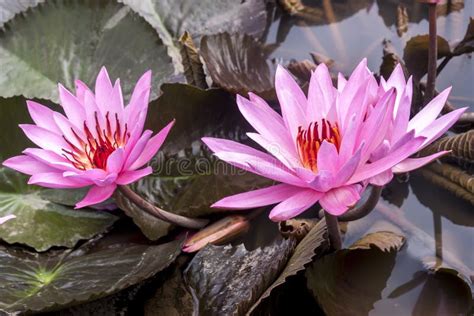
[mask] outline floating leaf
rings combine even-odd
[[[420,172],[419,173],[433,183],[451,192],[457,196],[464,199],[474,205],[474,176],[469,174],[461,169],[452,165],[445,163],[433,163],[417,171]]]
[[[396,253],[404,244],[405,238],[391,232],[377,232],[366,235],[347,249],[340,250],[316,260],[306,271],[308,286],[312,291],[326,315],[367,315],[373,307],[374,302],[381,298],[381,293],[385,286],[394,265]]]
[[[249,312],[250,315],[265,298],[269,297],[273,290],[285,283],[288,278],[295,275],[300,271],[304,270],[306,265],[312,261],[314,257],[319,258],[329,251],[329,242],[327,234],[327,227],[324,219],[322,219],[313,227],[297,246],[293,254],[288,261],[284,269],[278,277],[265,291],[259,298],[252,307]]]
[[[243,245],[235,246],[215,246],[209,245],[200,251],[191,262],[185,272],[185,279],[194,298],[194,312],[201,315],[244,315],[260,295],[272,282],[282,269],[294,247],[294,240],[288,239],[264,248],[259,248],[253,251],[247,251]]]
[[[15,16],[15,15],[25,11],[30,8],[35,6],[45,1],[46,0],[29,0],[27,1],[0,1],[0,28],[6,22]]]
[[[99,298],[111,294],[135,284],[152,276],[165,268],[174,261],[180,252],[181,242],[179,240],[155,246],[134,244],[124,244],[111,246],[95,251],[90,251],[84,254],[72,254],[68,256],[60,255],[53,258],[46,255],[39,255],[29,256],[5,249],[0,249],[0,284],[0,309],[6,312],[17,313],[32,311],[50,310]]]
[[[274,96],[274,84],[275,64],[267,59],[272,51],[271,47],[265,45],[251,36],[239,33],[237,34],[221,33],[216,35],[204,36],[201,41],[201,55],[206,65],[208,72],[215,84],[231,92],[246,95],[250,92],[265,96]]]
[[[129,95],[137,79],[148,69],[153,69],[153,87],[165,81],[170,81],[174,72],[171,60],[167,54],[167,49],[153,29],[141,18],[127,7],[112,0],[100,1],[87,0],[67,1],[52,0],[31,9],[22,15],[18,15],[7,23],[3,31],[0,31],[0,96],[7,97],[22,95],[28,98],[43,98],[58,101],[57,83],[61,82],[68,88],[74,88],[74,79],[80,79],[91,85],[94,81],[101,66],[105,65],[113,78],[120,77],[124,95]],[[152,97],[156,97],[156,91],[152,91]]]
[[[474,163],[474,130],[470,130],[470,131],[452,136],[449,136],[441,138],[429,145],[420,152],[420,156],[427,156],[435,153],[441,151],[451,151],[447,156],[452,158],[457,159],[471,163]]]
[[[44,251],[54,246],[73,247],[79,240],[88,239],[104,231],[116,221],[116,217],[106,212],[87,210],[77,210],[51,202],[41,197],[41,192],[34,187],[26,185],[26,177],[15,172],[5,169],[0,169],[0,217],[12,214],[17,217],[0,226],[0,238],[9,243],[18,243],[25,244],[39,251]]]
[[[202,63],[200,60],[198,51],[189,33],[185,32],[181,37],[179,41],[181,46],[180,53],[182,59],[182,63],[184,68],[184,73],[186,77],[187,82],[192,85],[196,86],[202,89],[208,88]]]
[[[180,50],[177,44],[177,40],[184,32],[188,31],[192,32],[192,36],[199,40],[199,37],[206,34],[214,34],[226,31],[234,33],[241,33],[250,34],[259,37],[264,33],[267,25],[267,14],[266,5],[264,0],[249,0],[245,1],[223,0],[201,0],[198,5],[193,0],[119,0],[130,7],[147,21],[156,31],[160,36],[165,45],[167,45],[169,54],[177,64],[180,64]]]
[[[163,95],[151,105],[147,126],[152,129],[159,129],[175,118],[176,123],[162,148],[151,164],[156,173],[135,183],[132,188],[149,201],[166,210],[190,217],[195,217],[217,212],[209,206],[223,197],[272,184],[267,179],[233,168],[212,156],[200,139],[205,136],[214,136],[242,140],[242,135],[251,128],[243,122],[233,98],[221,89],[202,90],[195,87],[181,84],[166,84],[162,86]],[[118,194],[116,203],[131,217],[149,239],[155,240],[167,234],[171,228],[170,224],[154,218],[136,207]]]
[[[407,67],[409,71],[416,79],[420,80],[427,72],[428,63],[428,59],[429,35],[418,35],[410,39],[405,46],[403,58]],[[437,35],[438,53],[438,59],[451,55],[451,50],[448,42],[443,38]]]
[[[157,287],[152,297],[146,303],[144,307],[145,316],[151,316],[172,315],[176,316],[181,315],[193,315],[193,299],[186,287],[182,273],[182,268],[187,261],[187,258],[180,256],[174,266],[170,276],[163,278]]]

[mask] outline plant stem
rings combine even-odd
[[[370,195],[364,204],[350,210],[346,213],[338,217],[339,220],[344,222],[357,220],[369,214],[375,207],[382,193],[383,187],[377,186],[372,186]]]
[[[426,105],[434,97],[434,93],[436,81],[437,69],[437,40],[436,17],[436,3],[428,3],[429,9],[429,40],[428,63],[428,71],[427,86],[424,100]]]
[[[342,243],[339,226],[337,217],[325,211],[324,213],[330,242],[331,246],[334,250],[340,250],[342,247]]]
[[[151,215],[157,218],[175,225],[180,226],[186,228],[195,229],[199,229],[205,226],[209,221],[205,219],[197,219],[185,217],[183,216],[165,211],[150,203],[144,199],[127,186],[118,186],[118,191],[122,194],[133,203],[146,212]]]

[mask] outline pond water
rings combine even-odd
[[[368,273],[367,278],[375,282],[374,278],[387,278],[386,286],[370,315],[448,315],[456,300],[456,292],[451,290],[445,281],[427,276],[420,260],[438,255],[457,259],[472,279],[474,268],[474,229],[473,206],[450,193],[430,183],[416,172],[408,180],[396,179],[384,190],[385,206],[381,206],[387,212],[399,211],[406,221],[419,229],[418,234],[431,241],[425,242],[409,233],[407,245],[398,254],[390,276]],[[296,60],[311,59],[309,52],[315,52],[327,56],[334,60],[338,71],[349,74],[363,57],[367,57],[370,69],[377,73],[381,63],[383,54],[383,39],[390,40],[401,58],[406,44],[411,37],[428,33],[427,7],[414,1],[399,1],[406,5],[409,18],[408,31],[401,36],[397,34],[396,21],[398,1],[385,0],[373,1],[323,1],[308,2],[313,7],[322,11],[321,16],[310,22],[305,22],[278,12],[267,36],[267,42],[278,46],[271,56],[285,60]],[[436,87],[440,90],[452,85],[451,102],[457,106],[469,106],[474,109],[474,62],[471,55],[463,55],[452,60],[438,78]],[[443,6],[438,13],[438,34],[452,44],[462,39],[474,10],[474,1],[455,1],[449,6]],[[350,245],[369,230],[382,230],[388,219],[375,210],[370,216],[349,225],[345,245]],[[437,252],[434,241],[439,246]]]

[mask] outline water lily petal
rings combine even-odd
[[[402,173],[412,171],[412,170],[417,169],[433,161],[444,155],[448,154],[451,151],[442,151],[431,155],[419,158],[408,158],[402,161],[393,167],[392,170],[395,173]]]
[[[153,172],[153,171],[151,167],[147,167],[142,169],[136,170],[126,171],[122,173],[121,174],[117,179],[115,182],[119,185],[127,185],[131,183],[135,182],[142,178],[147,176]]]
[[[356,183],[372,177],[392,167],[408,157],[418,150],[425,139],[424,137],[417,137],[412,140],[405,143],[385,157],[372,163],[368,163],[358,168],[358,169],[351,178],[348,182],[348,184]]]
[[[360,199],[360,193],[358,187],[355,185],[348,185],[350,186],[345,186],[334,189],[324,194],[324,195],[319,201],[322,208],[329,213],[333,215],[338,216],[344,213],[351,207],[357,203]]]
[[[63,188],[67,189],[68,188],[78,188],[93,184],[91,181],[85,181],[81,179],[75,179],[64,177],[61,172],[47,172],[45,173],[36,173],[29,179],[28,184],[33,184],[49,188],[55,188],[59,189]]]
[[[27,148],[22,153],[26,155],[32,157],[41,162],[52,167],[57,169],[66,171],[67,170],[71,171],[76,169],[68,160],[63,157],[52,151],[38,148]]]
[[[30,140],[38,146],[44,149],[50,150],[56,153],[61,154],[63,153],[62,149],[70,149],[70,147],[61,136],[48,130],[35,125],[25,124],[20,124],[19,126]]]
[[[76,204],[75,209],[83,208],[84,207],[93,205],[98,204],[105,201],[112,196],[116,188],[116,184],[110,184],[112,185],[104,186],[105,187],[92,186],[91,188],[86,195],[80,202]]]
[[[290,153],[286,150],[286,146],[282,146],[277,142],[268,140],[261,135],[257,133],[247,133],[247,136],[265,149],[265,150],[271,154],[287,167],[292,170],[295,167],[301,167],[301,163],[299,157],[296,156],[295,153]]]
[[[333,87],[332,80],[327,67],[324,63],[322,63],[312,72],[308,90],[308,99],[307,114],[311,121],[318,121],[326,117],[333,104],[335,101],[335,88]]]
[[[28,99],[27,104],[28,110],[31,117],[35,124],[40,127],[48,130],[52,132],[57,134],[61,134],[61,132],[57,126],[54,120],[53,116],[55,112],[47,107],[36,102],[29,100]]]
[[[59,172],[59,170],[44,163],[37,160],[30,156],[20,155],[21,156],[16,156],[8,159],[3,162],[3,165],[7,167],[29,175],[32,175],[38,173]]]
[[[146,130],[138,140],[134,146],[130,146],[130,144],[127,144],[125,149],[125,153],[129,153],[126,159],[126,161],[124,165],[124,169],[126,170],[130,169],[131,165],[135,162],[142,153],[149,140],[150,139],[152,134],[153,134],[151,130]]]
[[[79,128],[81,128],[86,117],[86,113],[84,107],[74,95],[62,85],[58,84],[60,103],[63,108],[66,115],[73,125]]]
[[[286,199],[300,191],[302,189],[286,184],[277,184],[277,185],[238,194],[226,197],[213,204],[212,207],[234,210],[260,207],[278,203]]]
[[[272,209],[269,216],[271,220],[276,221],[283,221],[294,217],[300,214],[315,204],[315,203],[325,194],[311,189],[305,189],[307,190],[302,190],[281,202]]]
[[[417,133],[423,130],[431,124],[437,117],[446,103],[449,94],[451,90],[451,86],[443,91],[434,98],[420,111],[409,121],[407,131],[414,129]]]
[[[308,123],[306,119],[307,105],[307,101],[305,96],[301,89],[293,78],[280,64],[277,68],[275,78],[275,88],[281,108],[283,119],[290,133],[293,140],[295,141],[299,126],[307,127]]]
[[[453,124],[457,122],[459,118],[465,111],[468,107],[464,107],[451,112],[444,115],[437,119],[424,129],[419,132],[419,135],[427,138],[420,149],[425,147],[445,133]]]
[[[96,79],[95,88],[95,97],[97,105],[101,109],[103,113],[106,113],[108,108],[110,105],[110,98],[113,92],[113,87],[108,73],[106,68],[102,67]]]
[[[12,214],[6,216],[0,217],[0,225],[12,219],[16,218],[16,216]]]
[[[145,147],[145,148],[139,157],[133,163],[130,168],[132,170],[138,169],[147,163],[155,156],[157,152],[164,142],[175,122],[175,119],[169,123],[157,134],[150,139]]]
[[[113,151],[107,159],[107,172],[110,173],[114,173],[119,174],[122,170],[124,162],[125,156],[124,149],[122,148],[117,148],[114,152]]]

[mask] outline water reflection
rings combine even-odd
[[[313,19],[303,19],[289,16],[282,12],[278,11],[267,37],[267,43],[280,43],[279,47],[273,53],[272,57],[288,60],[293,59],[301,60],[309,58],[309,52],[315,52],[328,56],[336,61],[337,69],[346,73],[350,73],[363,57],[367,57],[369,66],[373,71],[378,71],[382,60],[382,43],[384,39],[390,40],[401,57],[406,43],[411,37],[422,34],[427,34],[428,24],[426,19],[428,12],[427,7],[410,0],[397,1],[393,0],[361,1],[349,1],[311,1],[311,7],[318,12]],[[439,77],[437,86],[440,90],[452,85],[453,89],[450,99],[457,106],[473,105],[474,93],[472,83],[474,79],[474,63],[470,55],[464,55],[453,59]],[[455,43],[463,38],[471,15],[474,10],[474,1],[463,1],[455,0],[440,6],[438,13],[438,33],[451,43]],[[397,15],[397,7],[399,3],[407,7],[408,21],[408,31],[400,37],[397,33],[396,23]]]

